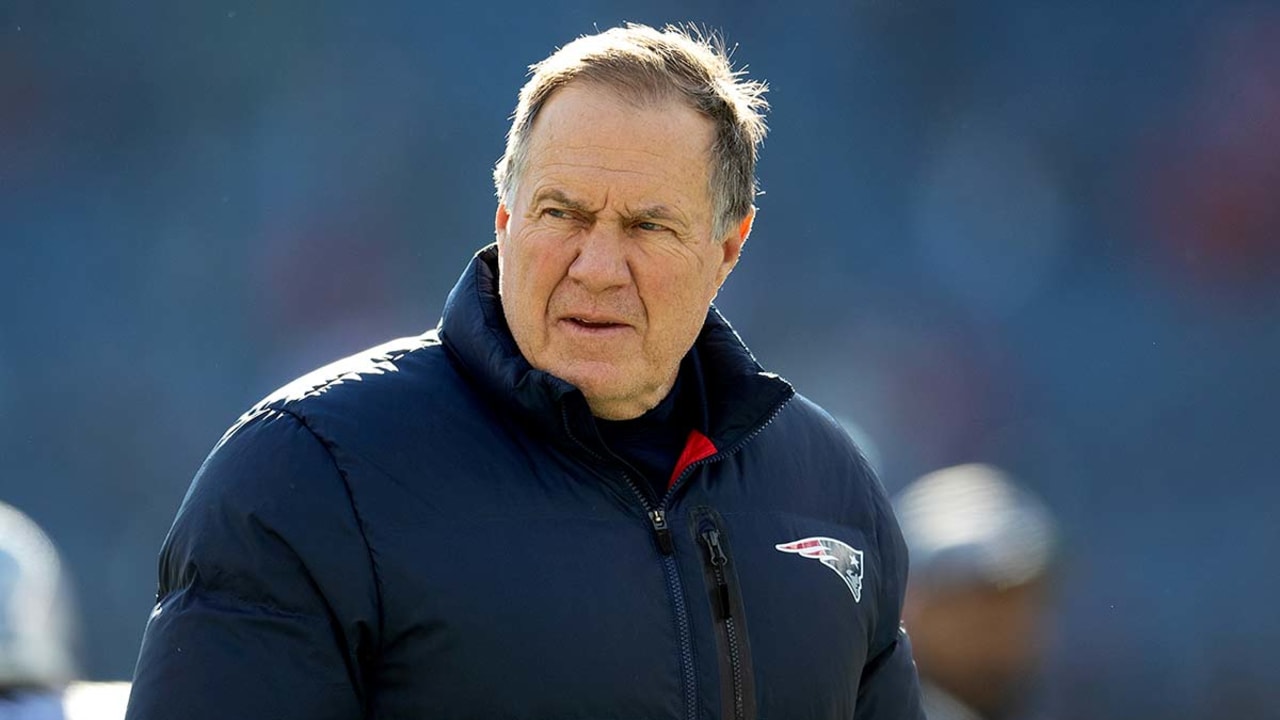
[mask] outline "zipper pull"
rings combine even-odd
[[[701,537],[708,549],[711,564],[713,568],[716,585],[716,597],[718,614],[721,620],[728,620],[732,615],[728,585],[726,579],[724,569],[728,562],[727,556],[724,552],[720,540],[719,530],[711,529],[703,533]]]
[[[663,555],[671,555],[674,551],[674,546],[671,533],[666,520],[665,512],[660,509],[655,509],[649,513],[649,517],[654,530],[658,546]]]
[[[720,543],[720,535],[718,530],[712,529],[703,533],[702,537],[707,545],[710,555],[710,559],[713,566],[722,567],[728,562],[727,558]]]

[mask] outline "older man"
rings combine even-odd
[[[159,596],[143,641],[129,713],[131,719],[181,718],[920,718],[916,674],[899,621],[906,571],[905,547],[883,491],[839,426],[775,375],[764,372],[710,303],[737,261],[752,224],[755,156],[763,134],[763,85],[742,79],[714,44],[675,30],[630,26],[575,40],[536,66],[520,97],[505,155],[497,167],[496,245],[479,251],[449,297],[438,331],[381,346],[305,377],[262,402],[228,431],[198,474],[162,551]]]

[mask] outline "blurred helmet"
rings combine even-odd
[[[60,687],[69,682],[74,674],[71,649],[71,620],[69,591],[58,554],[49,538],[31,519],[13,507],[0,501],[0,687]]]
[[[1057,531],[1048,509],[1036,496],[1015,484],[1005,472],[986,464],[966,464],[931,472],[905,487],[895,500],[895,506],[910,553],[911,580],[934,586],[979,582],[1001,587],[1020,585],[1045,574],[1054,556]]]

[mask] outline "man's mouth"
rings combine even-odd
[[[600,318],[589,318],[576,316],[572,316],[565,319],[574,325],[585,329],[596,330],[619,328],[626,327],[626,323],[617,322],[612,320]]]

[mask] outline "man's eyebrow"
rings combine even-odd
[[[632,215],[638,219],[671,221],[681,223],[686,223],[685,216],[674,208],[670,206],[662,204],[657,204],[638,208]]]
[[[584,212],[590,212],[585,203],[572,198],[559,189],[552,188],[539,191],[535,196],[532,204],[536,206],[548,200],[555,202],[569,209]]]

